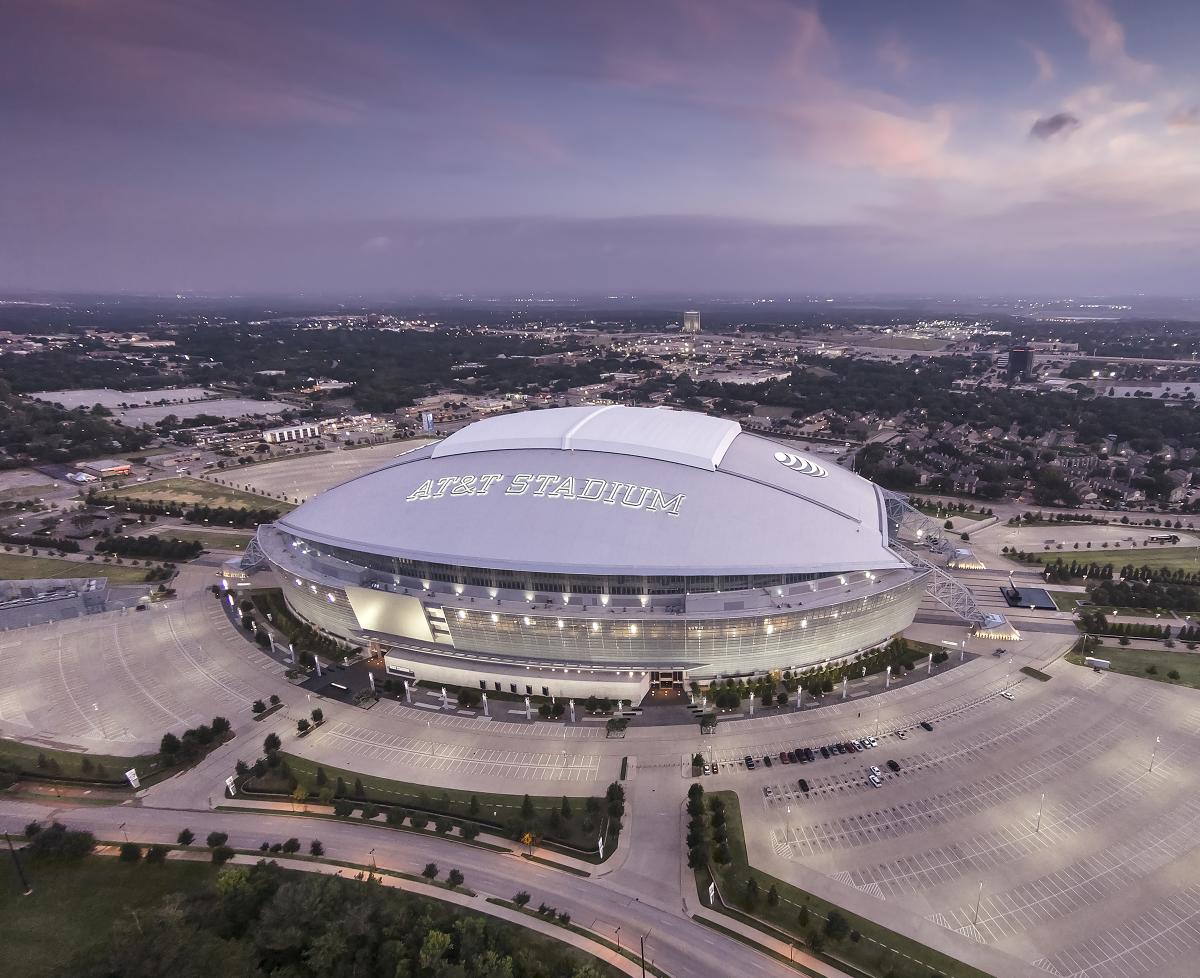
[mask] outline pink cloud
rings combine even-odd
[[[1111,69],[1124,76],[1134,80],[1146,80],[1155,74],[1154,66],[1137,60],[1130,56],[1126,49],[1126,36],[1124,27],[1102,0],[1064,0],[1069,21],[1075,29],[1087,42],[1090,59],[1099,66]]]

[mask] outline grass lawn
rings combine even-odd
[[[202,505],[243,509],[273,508],[285,512],[295,508],[291,504],[264,496],[190,477],[173,477],[143,484],[127,485],[117,490],[106,491],[105,495],[143,501],[152,501],[181,505]]]
[[[124,565],[106,564],[99,560],[90,562],[71,561],[54,558],[25,556],[20,554],[0,553],[0,579],[7,580],[61,578],[80,578],[105,577],[113,584],[126,584],[144,582],[147,568]]]
[[[27,978],[39,978],[64,968],[78,955],[82,956],[102,943],[118,920],[131,918],[132,912],[154,907],[168,894],[193,888],[215,876],[215,868],[210,863],[169,861],[163,865],[125,864],[110,858],[90,857],[77,862],[31,861],[22,853],[22,865],[35,890],[32,896],[22,897],[11,860],[6,854],[0,874],[0,917],[4,922],[5,972]]]
[[[148,535],[156,534],[165,539],[178,539],[186,542],[197,541],[206,549],[237,550],[244,550],[254,535],[249,533],[223,532],[178,528],[155,530],[152,524]]]
[[[1048,590],[1048,593],[1058,609],[1065,612],[1072,612],[1076,610],[1078,605],[1089,601],[1089,595],[1084,592],[1070,592],[1058,590]]]
[[[1110,564],[1116,569],[1128,564],[1138,567],[1181,569],[1189,573],[1200,572],[1200,547],[1184,547],[1146,548],[1136,547],[1076,549],[1067,544],[1062,550],[1038,551],[1031,553],[1038,563],[1051,564],[1060,556],[1067,565],[1073,560],[1081,564],[1094,563],[1101,565]]]
[[[131,768],[136,768],[140,778],[146,778],[159,767],[158,755],[118,756],[66,751],[0,738],[0,768],[49,776],[57,774],[67,777],[111,782],[124,786],[128,784],[123,773]],[[39,758],[43,759],[47,766],[39,766]]]
[[[721,895],[737,910],[748,912],[804,944],[809,931],[821,929],[830,912],[837,910],[862,937],[856,942],[848,938],[826,944],[826,956],[836,964],[840,959],[870,975],[889,975],[895,978],[927,978],[934,973],[947,978],[989,978],[985,973],[864,918],[859,917],[799,888],[747,865],[744,834],[737,794],[731,790],[705,794],[705,799],[718,795],[726,804],[728,844],[732,859],[727,865],[711,864]],[[706,904],[710,875],[705,869],[695,872],[698,897]],[[756,878],[760,894],[752,907],[744,899],[746,881],[751,877]],[[774,885],[780,898],[775,906],[768,905],[767,894]],[[807,928],[799,924],[801,907],[807,907],[809,922]]]
[[[932,506],[919,506],[919,511],[930,517],[941,520],[961,518],[972,521],[980,521],[990,518],[978,512],[969,512],[949,511]]]
[[[1100,645],[1087,654],[1092,657],[1110,660],[1112,672],[1200,689],[1200,654],[1185,651],[1129,649],[1111,645]],[[1084,655],[1074,649],[1066,657],[1067,661],[1083,666]],[[1181,677],[1177,680],[1168,679],[1168,672],[1176,670]],[[1147,673],[1148,667],[1156,668],[1156,673]]]
[[[432,811],[444,811],[451,816],[469,817],[469,804],[472,796],[477,798],[479,805],[479,818],[489,822],[505,823],[520,812],[524,796],[439,788],[391,780],[315,763],[309,759],[285,753],[284,758],[293,777],[315,794],[317,790],[317,767],[323,768],[329,785],[334,785],[339,777],[344,781],[346,794],[358,796],[355,783],[361,781],[363,798],[371,801],[402,806],[413,806]],[[555,837],[561,842],[589,851],[595,850],[598,831],[583,831],[586,798],[573,796],[569,801],[573,811],[572,819],[564,821],[562,833]],[[562,796],[529,796],[538,817],[561,807]],[[264,778],[263,789],[288,791],[286,784],[271,783]]]

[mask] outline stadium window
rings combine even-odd
[[[525,687],[527,695],[533,695],[533,690],[532,685],[527,684]]]
[[[510,689],[511,693],[516,694],[517,692],[517,686],[514,682],[510,684]]]
[[[542,696],[547,698],[550,694],[547,686],[542,686]]]
[[[487,680],[479,680],[479,685],[480,689],[486,691],[487,687]]]

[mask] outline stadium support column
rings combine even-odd
[[[486,692],[482,694],[482,701],[483,709],[485,717],[490,717],[488,702],[488,698]]]
[[[885,689],[890,688],[890,679],[892,670],[892,666],[888,665],[886,669],[885,685]]]
[[[569,702],[570,717],[573,724],[576,722],[575,703],[574,699],[570,699]]]
[[[530,699],[527,695],[524,700],[525,705],[526,719],[530,720],[531,718]]]

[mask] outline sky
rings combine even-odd
[[[14,289],[228,293],[527,294],[704,294],[860,293],[1197,295],[1200,289],[1200,4],[1192,0],[603,0],[235,0],[3,0],[0,4],[0,287]]]

